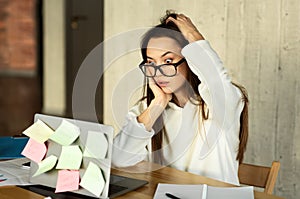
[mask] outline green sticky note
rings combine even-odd
[[[54,141],[59,144],[64,146],[72,144],[78,137],[80,134],[80,128],[70,122],[63,120],[61,124],[60,125],[50,137],[50,139]]]
[[[34,173],[33,177],[37,176],[50,170],[54,167],[57,161],[57,157],[53,155],[52,155],[48,157],[44,159],[44,160],[39,163],[38,164],[38,168],[36,172]]]
[[[91,162],[90,162],[81,180],[80,185],[82,187],[90,192],[96,196],[99,197],[103,190],[105,183],[101,170],[95,163]]]
[[[104,159],[106,156],[108,148],[108,143],[107,139],[104,134],[104,133],[92,131],[88,131],[88,136],[86,141],[84,150],[83,155],[85,157],[90,157],[100,159]]]
[[[64,169],[75,170],[79,170],[82,160],[82,153],[78,145],[72,145],[70,146],[62,146],[61,154],[60,155],[56,169]]]

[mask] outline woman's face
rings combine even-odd
[[[157,38],[151,38],[148,43],[146,54],[147,54],[147,62],[152,64],[159,65],[179,62],[183,57],[181,54],[181,49],[182,49],[179,45],[175,40],[168,37],[161,37]],[[164,76],[158,69],[156,72],[156,76],[152,78],[162,90],[167,94],[174,93],[181,91],[184,87],[182,86],[186,83],[186,79],[188,70],[188,66],[186,62],[182,62],[177,68],[177,75],[170,77]]]

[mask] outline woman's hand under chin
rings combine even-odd
[[[149,86],[152,91],[154,95],[154,98],[152,102],[153,103],[157,105],[161,105],[164,110],[170,100],[172,99],[172,95],[171,93],[169,94],[165,93],[155,82],[152,78],[149,78]]]

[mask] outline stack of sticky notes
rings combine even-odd
[[[75,191],[81,187],[87,190],[99,198],[105,185],[105,181],[100,167],[91,160],[88,165],[84,170],[84,172],[80,172],[83,159],[83,157],[90,157],[100,159],[105,158],[108,146],[108,141],[103,133],[90,131],[88,132],[88,136],[84,147],[81,147],[78,143],[78,139],[80,135],[80,128],[74,124],[64,119],[55,131],[41,120],[38,120],[22,133],[29,137],[29,139],[21,154],[38,164],[38,168],[32,177],[34,177],[53,170],[58,170],[58,173],[55,192]],[[48,154],[47,141],[51,140],[62,147],[59,156]],[[99,146],[95,145],[95,140],[100,141],[103,150],[99,151]]]

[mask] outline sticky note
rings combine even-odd
[[[61,154],[60,155],[56,169],[66,169],[75,170],[79,170],[82,160],[82,153],[78,145],[72,145],[70,146],[62,146]]]
[[[50,156],[46,158],[42,161],[39,163],[38,164],[38,169],[33,176],[34,177],[46,172],[52,169],[55,165],[57,161],[57,157],[53,155]]]
[[[91,162],[90,162],[81,180],[80,185],[82,187],[90,192],[96,196],[99,197],[103,190],[105,183],[101,170],[95,163]]]
[[[26,145],[21,153],[21,154],[37,163],[41,162],[41,161],[44,157],[46,155],[47,149],[46,145],[44,143],[40,143],[31,138],[30,138],[27,143]]]
[[[70,122],[63,120],[61,124],[60,125],[50,137],[50,139],[61,145],[65,145],[64,146],[72,144],[78,137],[80,134],[80,128]]]
[[[108,143],[107,139],[103,133],[99,132],[92,131],[88,131],[88,134],[84,149],[83,156],[88,157],[90,157],[99,159],[103,159],[107,156],[106,155],[108,148]]]
[[[49,137],[55,132],[52,129],[43,122],[41,120],[37,120],[36,122],[26,129],[23,133],[24,134],[31,138],[40,143],[44,143],[45,141],[49,139]]]
[[[79,171],[77,170],[59,170],[58,172],[58,176],[57,181],[55,193],[61,192],[78,190],[79,188]]]

